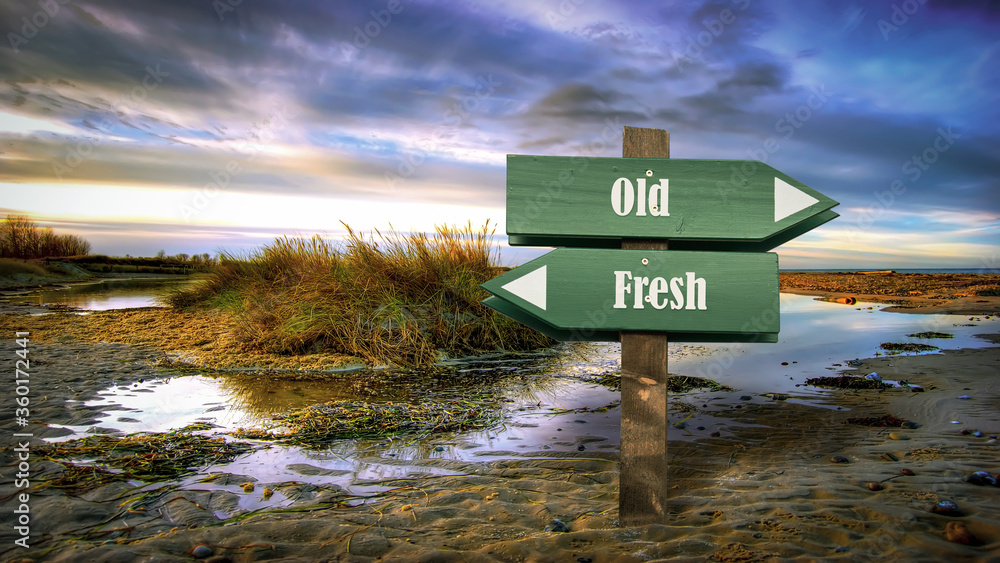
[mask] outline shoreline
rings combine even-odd
[[[127,483],[112,483],[75,497],[55,489],[31,490],[32,550],[11,549],[15,536],[10,526],[0,527],[0,555],[7,559],[188,561],[197,545],[211,549],[216,562],[291,558],[354,561],[397,560],[456,561],[579,560],[604,561],[731,561],[802,558],[827,558],[932,561],[947,559],[988,560],[1000,547],[1000,488],[975,486],[962,480],[973,471],[999,472],[1000,447],[989,436],[1000,432],[1000,384],[994,367],[1000,362],[1000,335],[988,335],[988,348],[947,350],[937,354],[868,358],[846,374],[872,373],[924,386],[922,394],[903,390],[829,390],[813,405],[760,397],[746,403],[708,390],[678,396],[693,402],[711,404],[723,435],[669,440],[669,522],[663,525],[618,528],[618,450],[557,453],[523,451],[501,461],[467,462],[431,458],[417,464],[425,469],[406,477],[366,483],[392,491],[351,498],[335,487],[258,483],[255,493],[245,493],[237,485],[249,476],[224,474],[213,487],[172,482],[143,497]],[[32,340],[32,420],[84,427],[109,408],[83,405],[113,383],[124,385],[160,374],[178,375],[161,362],[167,352],[193,347],[189,322],[200,323],[201,339],[218,332],[222,318],[187,317],[166,307],[88,315],[4,316],[4,324],[47,323],[51,338]],[[259,496],[266,485],[289,494],[287,512],[272,508],[223,520],[247,494]],[[849,418],[888,415],[918,423],[916,430],[847,424]],[[32,483],[59,475],[63,465],[37,458],[32,460]],[[968,546],[948,539],[949,522],[961,522],[977,541]],[[945,516],[930,512],[941,501],[955,501],[963,515]],[[67,431],[38,425],[34,438],[57,438]],[[0,473],[16,474],[9,444]],[[554,518],[566,523],[570,532],[544,531]],[[6,418],[0,429],[8,437],[19,430]],[[290,358],[301,367],[307,363],[330,358]],[[11,366],[17,358],[9,347],[2,360]],[[140,328],[160,334],[151,340],[138,333]],[[962,429],[983,431],[982,437],[961,433]],[[882,484],[883,490],[869,491],[871,482]],[[832,463],[833,456],[843,456],[847,463]],[[920,306],[903,312],[932,312]]]
[[[1000,487],[977,487],[962,478],[977,469],[996,473],[999,448],[989,434],[1000,432],[1000,379],[983,377],[982,367],[1000,362],[1000,345],[988,348],[947,350],[941,354],[868,358],[848,373],[861,375],[876,370],[887,379],[905,379],[926,389],[922,394],[899,389],[850,391],[832,390],[824,394],[828,408],[777,400],[715,404],[724,436],[669,441],[671,495],[668,524],[619,528],[617,520],[617,449],[595,457],[596,452],[514,453],[505,461],[469,462],[430,459],[421,463],[430,471],[448,470],[458,475],[415,475],[376,482],[393,492],[346,503],[343,490],[319,488],[301,496],[285,511],[269,509],[225,523],[211,512],[230,511],[242,494],[234,484],[246,476],[229,476],[229,487],[169,487],[143,498],[126,483],[109,484],[75,498],[51,489],[32,491],[33,539],[39,549],[53,549],[42,559],[60,561],[148,558],[165,561],[189,561],[188,551],[202,544],[231,561],[299,557],[359,561],[420,559],[425,560],[513,561],[541,553],[552,560],[749,560],[834,557],[929,561],[945,558],[988,558],[1000,545]],[[121,384],[146,376],[153,353],[121,344],[53,343],[38,346],[42,365],[63,365],[67,376],[58,382],[50,372],[37,388],[39,420],[86,425],[98,409],[64,401],[90,398],[113,378]],[[876,417],[886,414],[919,423],[915,430],[846,424],[850,417]],[[947,540],[946,528],[951,521],[962,522],[979,545],[964,545]],[[9,527],[0,530],[0,555],[14,559],[23,554],[38,558],[42,552],[7,550],[14,538]],[[57,463],[34,460],[32,480],[49,478],[63,470]],[[957,503],[962,516],[937,516],[930,508],[945,499]],[[543,530],[556,517],[570,526],[566,534]],[[962,429],[982,430],[987,436],[962,435]],[[884,490],[868,491],[869,482],[881,482]],[[848,463],[831,463],[832,456],[844,456]],[[57,437],[60,432],[36,433],[37,437]],[[915,476],[901,476],[899,468],[911,469]],[[906,440],[894,440],[889,433],[904,433]],[[717,392],[689,394],[707,399]],[[68,370],[63,362],[71,357],[76,363]],[[83,533],[90,540],[69,541]],[[41,542],[36,533],[55,539]],[[999,345],[1000,334],[988,338]]]
[[[889,312],[953,314],[972,315],[1000,315],[1000,274],[940,274],[880,273],[872,274],[838,273],[785,272],[779,275],[779,290],[784,293],[815,296],[827,299],[853,297],[860,301],[889,304],[883,310]]]

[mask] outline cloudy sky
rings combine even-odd
[[[1000,267],[1000,4],[989,1],[888,0],[867,2],[767,0],[678,1],[516,0],[441,1],[199,0],[6,0],[0,6],[0,213],[28,213],[39,223],[88,238],[97,253],[143,255],[247,250],[283,234],[342,234],[341,220],[358,229],[432,230],[436,223],[505,225],[505,154],[620,156],[622,125],[669,130],[672,158],[760,159],[840,202],[840,218],[779,248],[782,268],[875,267]],[[504,261],[512,264],[540,254],[542,249],[504,249]]]

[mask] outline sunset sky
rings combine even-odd
[[[341,220],[358,230],[385,229],[428,231],[436,224],[495,223],[503,236],[505,221],[505,154],[620,156],[622,125],[669,130],[673,158],[756,159],[767,163],[838,201],[840,218],[779,248],[781,268],[952,267],[1000,268],[1000,4],[987,0],[850,2],[773,0],[698,2],[565,0],[440,2],[405,0],[362,2],[305,0],[8,0],[0,4],[0,213],[26,213],[38,223],[89,239],[95,253],[144,255],[248,250],[281,235],[342,235]],[[546,249],[509,249],[502,235],[504,263],[514,264],[539,255]]]

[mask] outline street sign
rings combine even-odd
[[[507,155],[507,231],[511,245],[553,246],[620,247],[621,238],[669,239],[671,249],[692,250],[767,251],[839,216],[830,209],[839,203],[760,161],[668,159],[664,158],[601,158]]]
[[[495,296],[483,302],[496,310],[560,340],[617,340],[620,330],[670,332],[672,341],[775,341],[779,330],[778,266],[777,254],[640,250],[559,248],[486,282],[480,286]]]
[[[780,322],[777,255],[765,252],[839,216],[830,209],[839,203],[760,161],[686,160],[669,159],[669,133],[662,129],[624,127],[622,159],[507,155],[507,229],[510,245],[571,247],[557,249],[480,285],[492,295],[482,303],[557,340],[621,341],[621,443],[619,515],[622,525],[666,524],[670,492],[667,480],[667,362],[669,341],[740,342],[777,342]]]

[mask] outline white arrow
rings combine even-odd
[[[500,287],[512,294],[519,297],[543,310],[546,310],[547,265],[506,284]]]
[[[775,176],[774,187],[774,222],[777,222],[804,209],[820,201],[810,195],[791,185]]]

